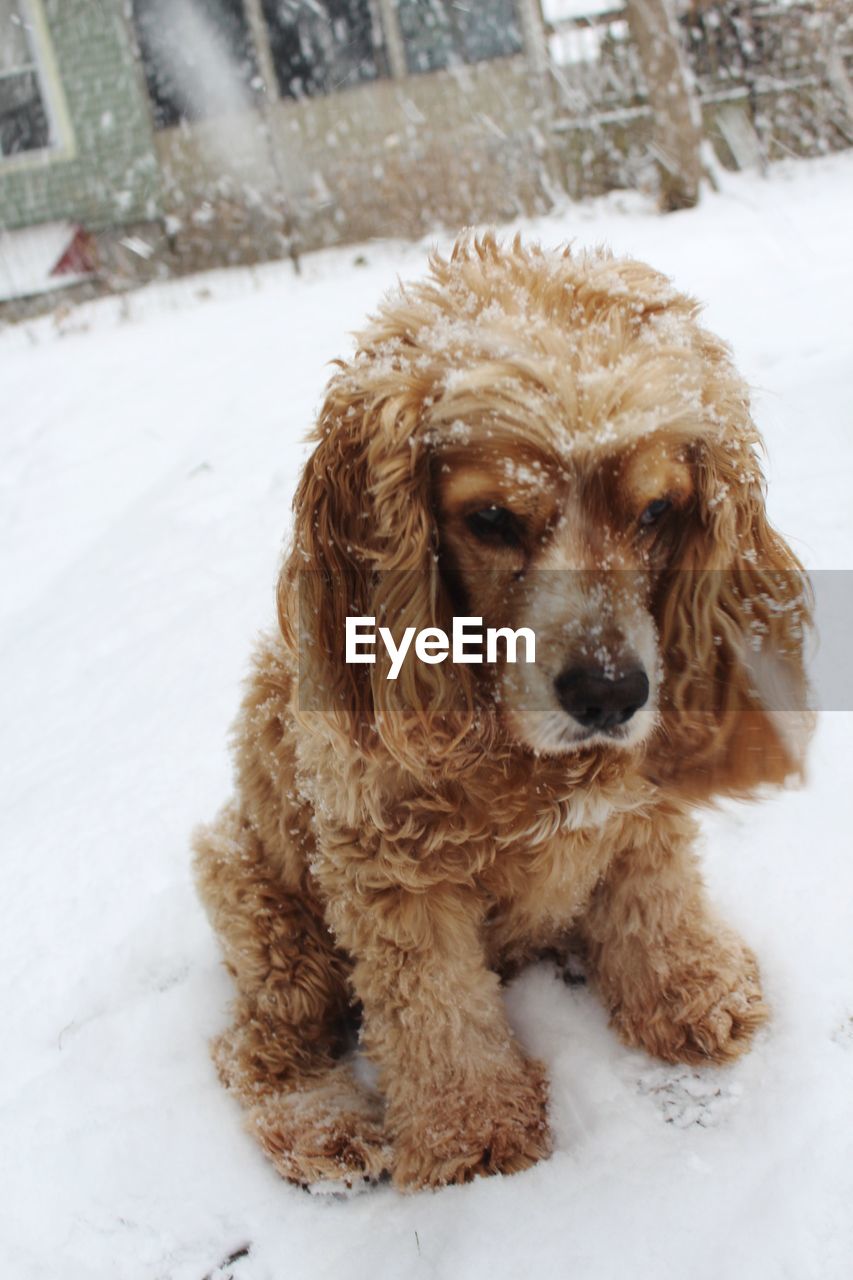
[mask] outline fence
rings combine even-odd
[[[781,3],[763,5],[727,0],[723,3],[695,4],[681,14],[682,36],[705,119],[705,126],[723,162],[734,167],[763,166],[768,160],[787,154],[809,156],[853,145],[853,95],[850,72],[853,61],[853,9],[849,4]],[[589,16],[560,18],[548,24],[549,58],[555,98],[553,128],[558,135],[582,134],[584,151],[595,161],[573,182],[569,163],[569,187],[579,194],[588,186],[629,185],[638,178],[636,149],[647,141],[648,95],[623,8],[612,8]],[[577,157],[578,145],[567,147]],[[600,171],[609,159],[609,173]]]

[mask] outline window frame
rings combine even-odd
[[[72,159],[76,153],[76,145],[64,91],[43,6],[42,0],[16,0],[19,15],[26,25],[32,60],[15,70],[35,73],[49,127],[49,142],[45,146],[29,150],[0,155],[0,176],[16,170],[42,166],[58,160],[65,161]]]

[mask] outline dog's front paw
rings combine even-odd
[[[391,1150],[384,1124],[384,1109],[380,1099],[360,1086],[345,1065],[340,1064],[315,1080],[304,1080],[299,1090],[264,1095],[247,1113],[246,1124],[283,1178],[303,1187],[334,1186],[354,1187],[379,1180],[389,1172]]]
[[[737,940],[709,939],[654,958],[656,963],[644,971],[644,980],[632,983],[629,995],[613,1010],[613,1020],[625,1041],[669,1062],[695,1064],[732,1061],[747,1049],[754,1033],[766,1020],[769,1012],[763,1000],[757,964],[753,954]]]
[[[467,1182],[477,1176],[519,1172],[551,1153],[551,1139],[547,1121],[548,1085],[543,1065],[535,1061],[519,1059],[511,1068],[479,1080],[476,1087],[462,1086],[429,1096],[412,1093],[411,1108],[396,1127],[393,1175],[396,1185],[409,1189]],[[397,1115],[404,1114],[404,1107],[397,1107]]]

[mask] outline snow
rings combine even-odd
[[[563,21],[580,20],[602,14],[614,12],[623,8],[622,0],[542,0],[542,8],[543,16],[547,22],[557,23]]]
[[[538,966],[513,983],[506,1000],[519,1035],[550,1065],[556,1154],[526,1174],[406,1198],[385,1185],[349,1200],[311,1196],[282,1184],[242,1128],[238,1109],[217,1083],[205,1043],[226,1021],[230,984],[189,880],[188,830],[215,810],[230,788],[226,736],[255,630],[272,620],[274,575],[307,430],[334,357],[386,287],[424,270],[427,244],[375,244],[307,257],[299,279],[285,264],[183,280],[0,334],[2,651],[3,1005],[7,1026],[0,1069],[0,1227],[4,1273],[19,1280],[201,1280],[205,1275],[250,1280],[346,1275],[351,1280],[544,1276],[780,1280],[847,1280],[853,1255],[853,998],[852,715],[825,713],[815,744],[808,787],[748,808],[732,804],[706,820],[706,875],[715,902],[758,951],[774,1016],[750,1055],[729,1070],[667,1068],[619,1044],[594,993]],[[625,194],[518,225],[550,245],[570,237],[644,257],[708,303],[708,323],[732,341],[739,364],[757,388],[757,416],[768,441],[771,515],[813,569],[850,569],[853,547],[849,494],[853,263],[848,246],[853,154],[774,168],[770,180],[732,176],[695,211],[659,219],[640,197]]]

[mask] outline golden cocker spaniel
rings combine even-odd
[[[197,884],[238,989],[232,1026],[213,1047],[220,1077],[247,1109],[248,1124],[283,1176],[300,1184],[392,1176],[399,1187],[435,1186],[524,1168],[549,1153],[546,1074],[508,1028],[500,980],[530,958],[579,951],[622,1039],[670,1062],[726,1062],[742,1052],[766,1015],[754,956],[708,906],[694,852],[696,806],[723,794],[745,795],[799,773],[809,725],[801,649],[810,620],[807,589],[798,560],[768,524],[747,391],[722,343],[697,324],[697,304],[648,267],[604,254],[551,253],[486,237],[460,239],[448,261],[435,256],[428,279],[389,296],[331,380],[295,503],[295,535],[278,584],[278,631],[259,646],[236,729],[236,798],[195,839]],[[499,629],[535,631],[535,661],[450,662],[407,655],[395,680],[379,645],[371,662],[344,661],[347,618],[370,619],[399,638],[409,626],[433,638],[461,614]],[[361,1044],[378,1071],[378,1092],[362,1082],[346,1052],[359,1023]]]

